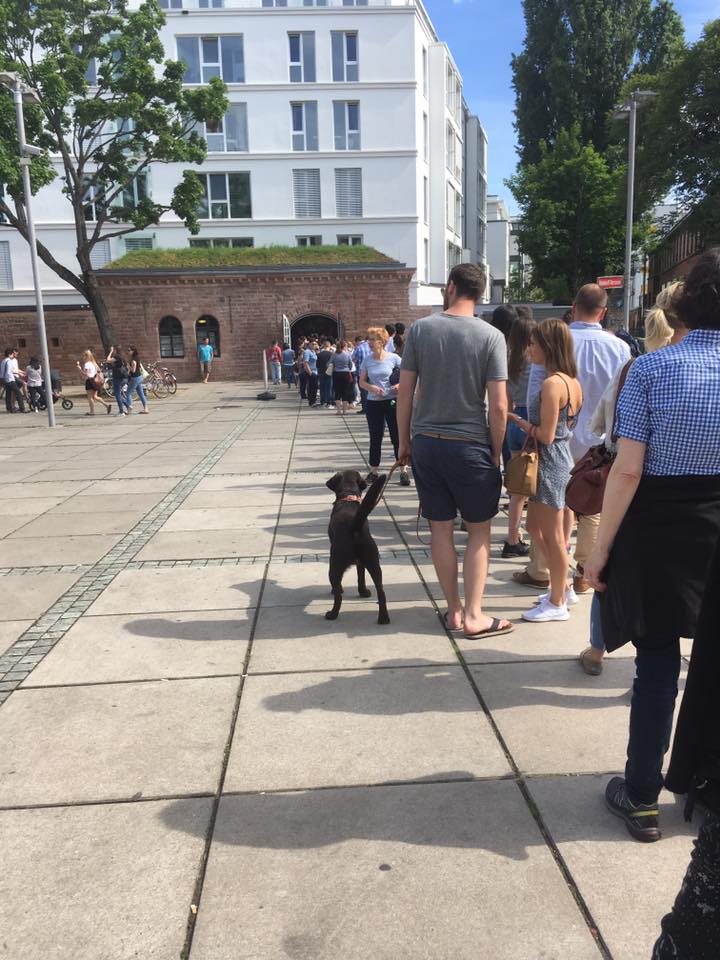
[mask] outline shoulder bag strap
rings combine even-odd
[[[631,358],[624,367],[621,373],[615,398],[613,424],[611,435],[611,443],[616,444],[618,439],[617,434],[617,424],[618,406],[619,398],[626,381],[629,370],[634,361],[635,358]]]

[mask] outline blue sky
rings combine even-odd
[[[524,34],[524,25],[521,0],[423,0],[440,38],[448,44],[463,77],[465,98],[472,112],[478,115],[488,134],[489,193],[499,193],[514,210],[512,197],[502,181],[513,173],[516,163],[513,105],[514,101],[510,65],[512,53],[521,51]],[[696,40],[704,23],[718,14],[714,0],[675,0],[676,8],[684,20],[688,41]]]

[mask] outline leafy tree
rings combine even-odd
[[[662,65],[656,74],[642,82],[659,94],[640,114],[637,160],[637,179],[641,204],[647,205],[648,200],[672,190],[679,203],[693,211],[694,226],[712,240],[720,240],[720,18],[707,24],[699,40],[683,52],[677,61]]]
[[[206,156],[207,144],[194,127],[202,121],[219,121],[228,106],[223,82],[215,78],[206,86],[183,90],[184,64],[165,59],[159,31],[166,20],[155,0],[146,0],[132,12],[123,0],[0,0],[0,19],[5,25],[0,43],[0,68],[18,72],[25,82],[38,91],[42,103],[26,107],[27,139],[48,152],[33,159],[30,170],[33,193],[60,176],[75,226],[77,271],[60,262],[45,244],[37,242],[38,255],[56,274],[82,294],[94,312],[105,348],[114,340],[108,314],[91,262],[92,251],[99,241],[144,229],[171,210],[196,234],[198,227],[197,213],[204,196],[202,181],[195,173],[185,170],[168,204],[157,203],[142,187],[150,164],[185,163],[200,164]],[[2,91],[0,101],[0,214],[27,239],[27,224],[19,164],[14,108],[11,93]]]
[[[516,97],[516,125],[521,165],[539,162],[541,140],[552,146],[562,130],[571,130],[577,123],[581,141],[604,153],[610,142],[610,114],[620,98],[625,82],[636,71],[652,72],[659,62],[677,56],[683,45],[682,24],[669,0],[542,0],[523,0],[527,36],[523,51],[512,58],[513,80]]]
[[[518,226],[518,245],[531,259],[533,266],[533,284],[543,288],[548,299],[555,300],[571,295],[581,285],[610,270],[620,269],[623,258],[623,192],[626,172],[622,167],[612,170],[603,156],[590,144],[583,144],[578,124],[572,130],[561,130],[552,146],[542,140],[540,144],[540,157],[537,163],[522,165],[508,184],[522,210],[522,218]]]

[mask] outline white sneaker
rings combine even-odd
[[[579,604],[579,599],[575,591],[573,586],[568,586],[564,594],[565,604],[568,606]],[[548,592],[538,595],[537,602],[540,603],[545,600],[549,600],[549,594]]]
[[[565,621],[569,619],[569,612],[566,604],[564,603],[560,606],[556,606],[546,599],[545,599],[530,610],[521,614],[523,620],[531,622]]]

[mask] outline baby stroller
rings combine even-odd
[[[53,405],[60,399],[63,410],[69,410],[73,409],[74,405],[73,401],[62,396],[62,386],[60,374],[59,370],[51,370],[51,384]],[[40,387],[36,403],[37,409],[41,410],[45,410],[47,406],[45,390],[45,383]]]

